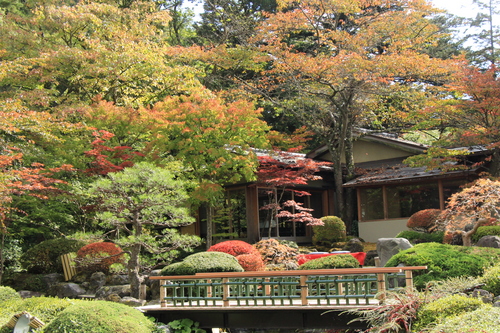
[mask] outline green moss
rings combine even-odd
[[[333,255],[311,260],[301,265],[298,269],[305,270],[323,269],[346,268],[356,268],[360,267],[359,262],[352,256],[348,254],[344,255]]]
[[[187,257],[181,262],[172,264],[165,267],[162,271],[162,275],[191,275],[204,272],[243,272],[243,269],[236,258],[229,254],[221,252],[201,252],[199,253],[193,254]]]
[[[151,333],[154,328],[154,323],[146,318],[140,311],[122,304],[103,301],[89,301],[78,303],[68,307],[62,312],[44,328],[44,333],[58,333],[62,332],[81,333],[107,333],[111,332],[120,333]]]
[[[472,241],[475,242],[479,241],[483,236],[500,236],[500,226],[482,226],[478,228],[478,229],[472,236]]]
[[[500,265],[496,265],[486,269],[484,274],[483,275],[480,279],[481,282],[485,284],[483,288],[484,289],[492,293],[497,296],[500,295]]]
[[[416,322],[413,328],[417,332],[423,329],[442,322],[447,318],[460,315],[477,309],[480,307],[485,305],[480,299],[469,297],[464,295],[456,294],[440,298],[432,302],[426,304],[419,309]]]
[[[475,277],[482,275],[485,269],[500,260],[500,249],[476,247],[453,246],[453,245],[433,243],[421,243],[409,249],[402,251],[395,255],[386,263],[386,267],[394,267],[403,264],[406,266],[426,266],[429,268],[425,271],[418,271],[414,272],[414,283],[417,288],[424,288],[427,283],[431,281],[440,281],[450,277],[468,276]]]

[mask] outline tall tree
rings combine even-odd
[[[500,1],[496,0],[475,0],[471,1],[479,8],[479,10],[475,18],[470,21],[471,31],[469,38],[473,38],[474,46],[469,55],[472,63],[478,67],[487,68],[493,65],[499,66],[500,47],[499,43],[500,35],[500,25],[496,20],[500,14]]]
[[[415,0],[331,1],[327,0],[289,1],[279,1],[279,12],[269,15],[266,21],[261,24],[254,39],[261,53],[258,59],[262,61],[267,57],[268,65],[256,90],[285,110],[299,117],[304,124],[318,135],[328,147],[334,161],[335,194],[337,214],[342,216],[345,221],[351,221],[353,217],[352,199],[346,199],[342,185],[345,180],[344,171],[348,180],[354,175],[352,144],[355,136],[353,132],[356,127],[368,124],[372,121],[370,106],[381,96],[385,97],[413,85],[441,83],[448,73],[448,62],[437,58],[432,58],[424,52],[428,46],[436,42],[438,30],[429,19],[435,11],[426,1]]]
[[[266,144],[265,133],[267,126],[259,117],[261,111],[254,108],[253,104],[245,101],[226,103],[220,98],[213,96],[197,94],[191,96],[171,97],[155,105],[150,112],[156,113],[159,125],[163,130],[157,133],[163,138],[156,148],[159,153],[167,152],[182,160],[189,169],[197,185],[193,197],[199,201],[206,203],[207,211],[207,249],[212,243],[212,226],[213,206],[223,193],[223,185],[254,179],[258,161],[251,149],[262,147]]]
[[[176,162],[167,163],[163,168],[142,162],[118,172],[108,173],[107,178],[97,179],[88,189],[88,193],[94,198],[99,210],[96,217],[106,225],[121,231],[125,236],[117,241],[124,250],[128,251],[130,256],[127,265],[128,274],[131,282],[131,296],[139,298],[141,280],[140,273],[141,268],[140,257],[141,249],[157,254],[164,253],[178,249],[190,250],[200,244],[198,236],[179,234],[176,228],[190,224],[194,222],[187,207],[187,188],[188,184],[179,177],[180,165]],[[154,228],[162,228],[162,233],[155,232]]]

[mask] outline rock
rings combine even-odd
[[[25,290],[22,290],[18,291],[18,293],[23,299],[27,298],[36,297],[40,297],[44,296],[44,294],[40,292],[37,292]]]
[[[108,295],[105,299],[106,301],[115,302],[121,302],[121,297],[119,295],[115,294],[112,294]]]
[[[130,306],[137,307],[143,306],[146,304],[146,300],[140,300],[132,297],[126,296],[121,299],[120,303]]]
[[[472,293],[472,297],[477,298],[481,298],[483,302],[483,303],[487,303],[489,304],[493,303],[493,301],[494,295],[491,293],[483,289],[475,289]]]
[[[361,240],[357,238],[352,238],[344,245],[343,250],[345,251],[349,251],[354,253],[359,252],[364,252],[364,246]]]
[[[85,289],[84,289],[79,285],[74,283],[68,282],[64,282],[56,285],[50,288],[47,294],[51,296],[53,296],[61,298],[75,298],[79,296],[79,295],[83,295],[87,293]]]
[[[100,288],[106,284],[106,275],[102,272],[96,272],[91,275],[89,283],[89,291],[93,293]]]
[[[49,289],[54,286],[62,282],[64,282],[64,277],[62,274],[56,273],[50,273],[52,274],[43,275],[42,278],[43,283],[46,285],[46,289]]]
[[[366,258],[365,256],[364,266],[376,266],[375,263],[375,258],[378,257],[378,254],[376,250],[371,250],[366,252]]]
[[[377,252],[379,256],[382,268],[392,256],[403,250],[409,249],[409,248],[413,247],[407,239],[403,238],[379,238],[377,244]]]
[[[108,296],[112,294],[116,294],[121,297],[130,296],[131,291],[130,289],[130,285],[118,285],[114,286],[104,286],[98,289],[95,294],[96,298],[104,299]]]
[[[476,246],[481,247],[487,247],[496,248],[500,248],[500,237],[496,236],[483,236],[476,244]]]
[[[130,282],[128,276],[129,275],[121,274],[113,274],[115,275],[108,276],[106,282],[107,285],[122,285],[129,284]]]

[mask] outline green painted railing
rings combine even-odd
[[[221,307],[242,306],[246,307],[269,306],[357,306],[377,304],[387,290],[413,285],[412,271],[426,269],[426,265],[413,267],[383,267],[347,269],[276,271],[249,272],[237,273],[233,272],[219,273],[200,273],[188,276],[158,276],[149,278],[160,280],[160,295],[162,307]]]

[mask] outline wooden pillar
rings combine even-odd
[[[303,306],[308,305],[308,299],[307,301],[308,292],[308,286],[306,282],[307,282],[307,276],[303,275],[304,276],[300,276],[300,280],[301,296],[301,303]]]
[[[410,270],[406,270],[405,272],[405,276],[406,288],[414,289],[413,288],[413,282],[412,271]]]
[[[166,284],[166,280],[160,280],[160,301],[161,307],[167,307],[167,303],[165,297],[166,299],[166,288],[163,286]]]
[[[379,298],[377,299],[384,300],[386,295],[385,296],[386,287],[385,274],[383,273],[378,273],[377,276],[377,289],[379,294]]]
[[[230,289],[229,286],[228,281],[229,283],[229,278],[224,278],[222,279],[223,297],[223,306],[226,307],[230,305],[229,302]]]
[[[260,240],[259,219],[258,194],[258,190],[257,186],[247,186],[245,191],[246,197],[246,206],[247,228],[247,237],[249,243],[255,243]]]

